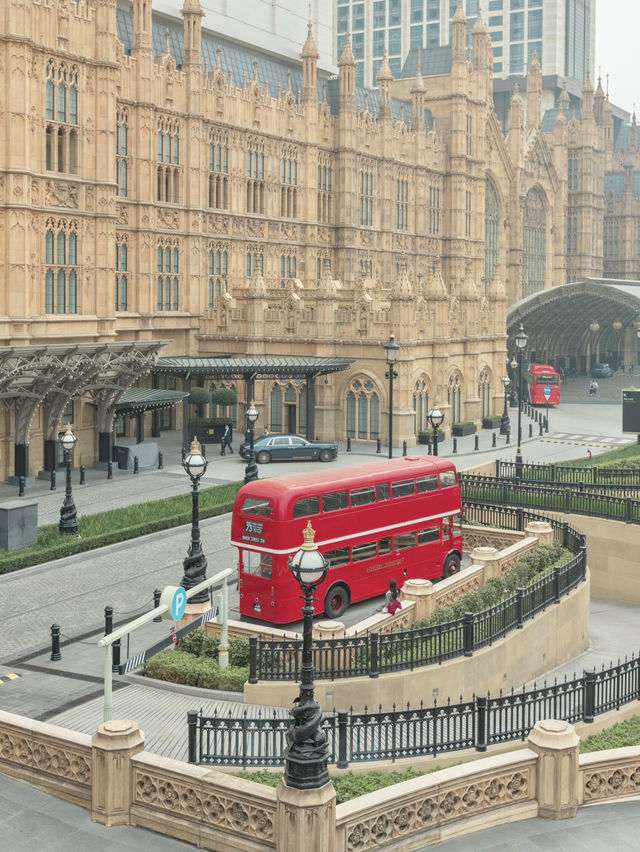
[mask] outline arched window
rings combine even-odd
[[[490,380],[489,371],[485,369],[480,374],[478,384],[478,393],[481,403],[481,418],[489,417],[491,413],[490,408]]]
[[[546,249],[546,216],[543,199],[539,191],[533,187],[527,194],[524,205],[523,248],[523,283],[522,298],[545,289]]]
[[[416,434],[421,431],[426,430],[429,426],[428,418],[429,406],[429,395],[428,386],[426,380],[420,380],[415,383],[413,398],[414,412],[414,431]]]
[[[50,314],[77,314],[77,266],[78,262],[77,221],[57,220],[49,219],[46,224],[45,241],[45,261],[47,268],[45,272],[45,313]]]
[[[449,377],[448,388],[448,401],[450,408],[450,422],[452,426],[457,423],[461,422],[462,418],[461,405],[461,386],[462,382],[460,374],[456,374]]]
[[[346,397],[346,427],[347,437],[356,438],[360,440],[375,440],[380,437],[379,430],[379,398],[372,381],[365,378],[355,378],[348,389]]]
[[[282,395],[283,397],[282,390],[277,384],[271,389],[270,412],[270,427],[272,432],[282,432]]]
[[[487,293],[493,281],[498,263],[498,243],[500,212],[497,194],[491,181],[486,178],[485,185],[485,260],[484,267],[485,293]]]

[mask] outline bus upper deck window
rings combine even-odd
[[[324,556],[329,564],[330,568],[333,568],[348,565],[350,560],[350,550],[348,546],[334,550],[325,552]]]
[[[417,489],[417,493],[422,493],[437,490],[438,488],[438,479],[437,475],[429,475],[431,476],[418,477],[416,481]]]
[[[293,509],[293,519],[306,517],[318,514],[320,510],[319,497],[315,496],[316,497],[308,497],[297,500]]]
[[[415,483],[413,479],[400,481],[393,482],[391,486],[393,499],[401,497],[410,496],[415,493]]]
[[[261,517],[270,517],[272,509],[271,504],[268,499],[256,497],[246,497],[243,502],[241,511],[244,513]]]
[[[340,491],[322,495],[322,506],[323,512],[330,512],[348,508],[348,500],[346,491]]]
[[[457,484],[456,475],[454,471],[444,471],[440,473],[440,482],[441,488],[444,488],[454,486]]]
[[[390,491],[388,483],[381,483],[376,486],[377,500],[380,501],[390,500]]]
[[[351,506],[353,507],[370,504],[375,502],[375,491],[373,486],[352,490],[350,494],[351,500]]]

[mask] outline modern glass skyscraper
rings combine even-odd
[[[552,82],[553,87],[565,79],[580,85],[584,82],[587,70],[593,71],[595,51],[595,0],[463,0],[463,6],[469,22],[469,40],[479,9],[488,27],[493,42],[494,77],[502,80],[523,75],[535,51],[541,64],[543,77],[559,79]],[[348,27],[352,35],[353,51],[360,64],[358,70],[359,82],[373,87],[386,47],[393,76],[401,76],[403,66],[411,49],[420,48],[425,52],[425,65],[429,64],[428,51],[450,44],[451,22],[458,5],[458,0],[335,0],[335,62],[341,54]]]

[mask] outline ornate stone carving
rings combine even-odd
[[[168,229],[179,229],[179,213],[175,210],[167,208],[158,208],[156,212],[156,225],[161,228]]]
[[[117,224],[122,225],[128,225],[128,208],[126,204],[117,205]]]
[[[70,184],[47,180],[45,187],[45,206],[59,207],[73,209],[78,209],[78,184]]]
[[[90,746],[84,752],[77,748],[70,747],[63,743],[56,743],[49,740],[45,742],[39,742],[13,732],[0,731],[0,757],[7,762],[28,767],[36,767],[42,772],[59,778],[63,778],[85,786],[91,786],[91,759]]]
[[[616,762],[615,767],[598,767],[597,771],[583,771],[584,802],[608,798],[616,798],[626,796],[637,795],[640,790],[640,762],[636,759],[623,766]]]

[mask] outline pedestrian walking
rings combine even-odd
[[[595,396],[597,392],[598,388],[598,383],[594,380],[592,380],[589,385],[589,395],[591,396]]]
[[[224,445],[223,454],[224,456],[224,451],[228,448],[231,453],[233,453],[232,442],[232,428],[230,423],[225,426],[225,431],[223,437]]]

